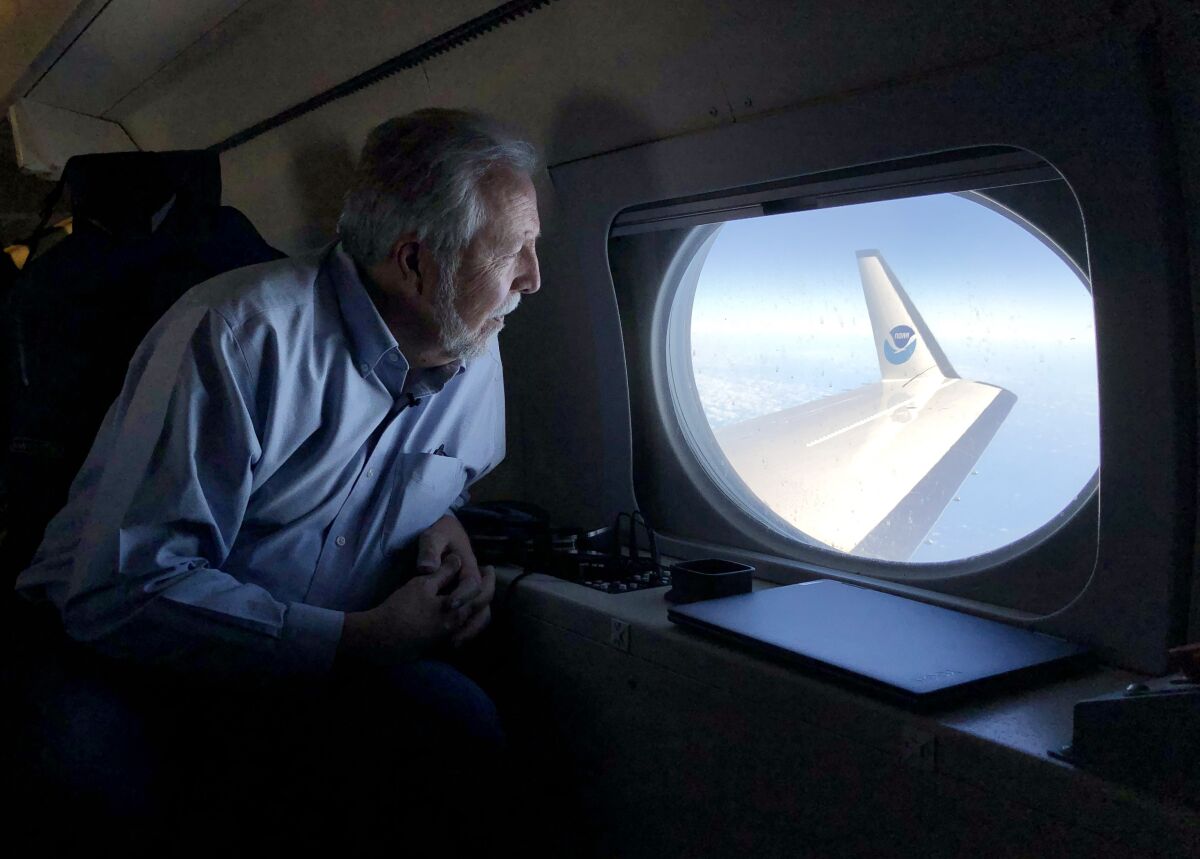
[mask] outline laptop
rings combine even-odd
[[[1069,671],[1090,660],[1090,649],[1066,640],[898,596],[829,580],[822,580],[672,607],[667,616],[675,623],[737,641],[767,655],[779,657],[922,711],[965,700],[975,695]]]

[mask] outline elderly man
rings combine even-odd
[[[370,683],[389,682],[405,702],[426,703],[428,718],[455,732],[484,736],[496,729],[488,699],[454,668],[421,658],[477,637],[489,622],[495,573],[478,569],[465,533],[451,511],[466,500],[466,488],[496,466],[504,455],[504,412],[501,365],[495,336],[522,296],[539,290],[537,201],[530,177],[535,151],[484,118],[459,111],[425,110],[385,122],[370,134],[339,222],[340,243],[317,254],[235,270],[192,289],[145,338],[62,511],[50,525],[33,565],[17,579],[21,593],[57,605],[67,635],[106,656],[184,676],[194,670],[222,678],[300,678],[372,672]],[[237,721],[225,727],[226,735],[243,734]]]

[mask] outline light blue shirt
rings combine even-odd
[[[16,580],[19,592],[58,605],[67,634],[112,655],[147,662],[241,673],[319,673],[332,666],[345,612],[372,608],[413,573],[397,561],[397,552],[449,510],[466,502],[465,488],[498,464],[504,455],[504,407],[500,357],[494,337],[485,355],[413,375],[346,254],[337,246],[309,256],[252,266],[223,274],[192,289],[152,328],[130,363],[123,390],[110,409],[61,513],[51,522],[33,564]]]

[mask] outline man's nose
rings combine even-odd
[[[530,251],[524,270],[513,284],[513,289],[524,294],[531,294],[537,292],[540,288],[540,267],[536,252]]]

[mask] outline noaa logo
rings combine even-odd
[[[907,325],[898,325],[891,329],[888,338],[882,342],[884,355],[888,362],[895,365],[904,364],[914,353],[917,341],[914,329]]]

